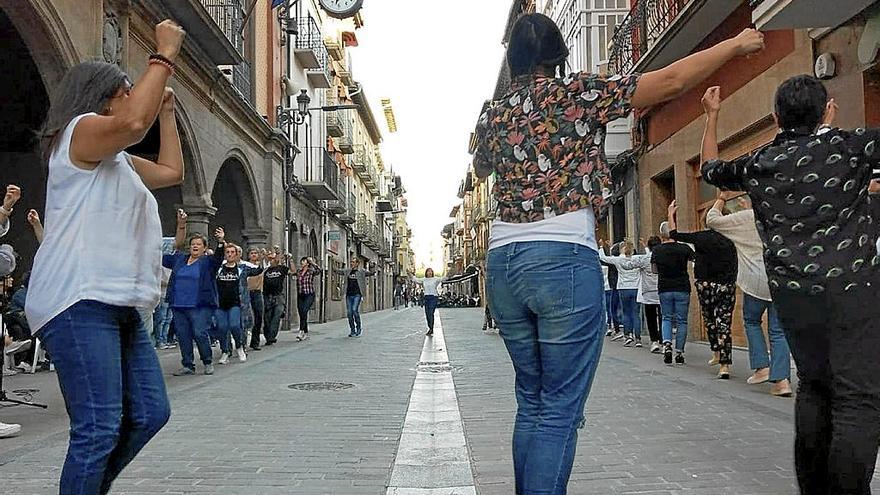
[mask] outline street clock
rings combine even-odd
[[[332,17],[340,19],[345,19],[355,16],[361,9],[363,4],[363,0],[320,0],[321,7]]]

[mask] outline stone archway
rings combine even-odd
[[[249,232],[260,231],[259,215],[257,195],[250,171],[241,157],[236,154],[232,154],[223,163],[215,180],[211,195],[211,201],[217,212],[211,222],[211,232],[218,226],[225,229],[228,240],[245,246]]]
[[[14,212],[10,231],[2,242],[12,244],[21,257],[19,275],[30,269],[38,246],[31,229],[25,220],[28,209],[35,209],[42,215],[44,211],[47,169],[38,148],[37,135],[49,109],[51,92],[57,86],[66,70],[76,62],[75,53],[56,13],[46,1],[22,2],[5,3],[0,9],[0,36],[4,41],[0,46],[0,65],[15,69],[6,71],[0,82],[0,87],[4,100],[4,109],[0,117],[0,168],[3,172],[1,188],[11,183],[21,186],[23,195]]]

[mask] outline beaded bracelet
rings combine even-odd
[[[163,62],[168,65],[172,68],[176,68],[176,64],[173,61],[162,55],[158,53],[154,53],[149,56],[149,60],[157,60]]]
[[[170,71],[171,75],[174,75],[175,71],[174,66],[167,63],[167,62],[157,59],[150,59],[149,62],[150,65],[160,65],[166,68]]]

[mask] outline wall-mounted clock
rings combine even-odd
[[[361,10],[364,0],[320,0],[321,7],[332,17],[340,19],[346,19],[354,16]]]

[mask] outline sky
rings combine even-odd
[[[383,128],[382,158],[402,177],[409,205],[407,219],[413,231],[413,244],[418,264],[442,268],[442,239],[440,235],[443,226],[453,221],[448,215],[458,200],[457,191],[471,160],[468,150],[469,139],[484,101],[492,96],[504,53],[501,42],[511,0],[446,0],[439,2],[404,0],[365,0],[362,12],[365,26],[357,31],[359,47],[351,49],[353,77],[363,85],[374,113]],[[391,98],[398,129],[393,135],[388,132],[380,102],[381,98]]]

